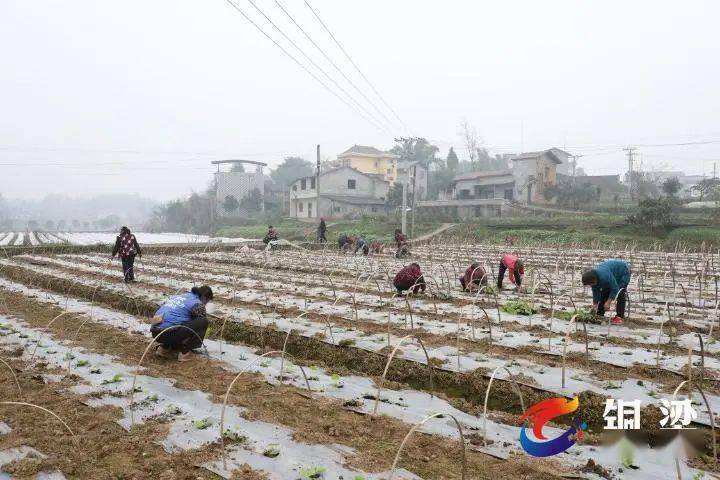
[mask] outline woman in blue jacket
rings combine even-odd
[[[213,299],[212,289],[208,286],[192,287],[188,293],[171,297],[159,308],[154,317],[154,322],[151,328],[151,334],[159,345],[156,353],[161,356],[169,357],[177,355],[178,361],[182,362],[190,360],[192,351],[202,346],[208,325],[207,315],[205,306]],[[176,325],[180,325],[183,327],[174,328],[157,337],[163,330]]]
[[[621,260],[612,259],[602,263],[593,269],[585,271],[582,276],[582,281],[583,285],[592,286],[593,298],[593,308],[599,316],[604,316],[605,311],[610,309],[613,303],[617,298],[616,315],[611,321],[614,325],[619,325],[623,323],[627,298],[627,290],[631,276],[631,272],[628,264]]]

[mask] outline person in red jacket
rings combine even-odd
[[[502,285],[505,273],[507,271],[511,282],[515,285],[515,290],[519,291],[521,286],[523,275],[524,277],[524,265],[522,260],[518,258],[518,256],[510,254],[505,254],[502,258],[500,263],[497,282],[498,290],[502,290]]]
[[[459,278],[463,291],[469,292],[478,291],[481,285],[487,285],[487,276],[483,267],[479,263],[475,262],[468,267],[463,276]]]
[[[426,287],[424,278],[422,274],[420,266],[416,263],[413,263],[401,269],[396,275],[393,283],[399,295],[401,295],[406,291],[411,290],[415,295],[420,291],[425,294]]]

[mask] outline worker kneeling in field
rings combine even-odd
[[[406,291],[411,290],[415,294],[421,291],[424,293],[426,289],[425,281],[418,263],[413,263],[401,269],[396,275],[394,279],[394,285],[399,295],[401,295]]]
[[[592,286],[593,300],[593,308],[596,312],[598,316],[604,316],[605,311],[612,307],[612,303],[616,300],[616,315],[611,321],[614,325],[619,325],[623,323],[627,298],[627,290],[631,276],[631,272],[627,263],[621,260],[612,259],[602,263],[593,269],[585,271],[582,276],[582,281],[583,285]]]
[[[468,267],[463,276],[459,278],[463,291],[472,292],[479,290],[480,286],[484,286],[487,285],[487,276],[483,267],[479,263],[475,262]]]
[[[213,291],[208,285],[199,287],[193,287],[191,291],[183,295],[173,296],[159,308],[154,317],[151,329],[151,334],[159,345],[156,351],[158,355],[167,357],[178,354],[178,360],[182,362],[190,359],[193,350],[201,347],[205,336],[208,325],[206,306],[213,298]],[[166,328],[178,326],[162,333]]]
[[[519,291],[522,283],[522,279],[524,275],[524,264],[522,260],[518,258],[518,256],[510,254],[506,254],[502,257],[499,268],[497,283],[498,290],[502,290],[502,285],[506,270],[510,280],[515,286],[515,290]]]

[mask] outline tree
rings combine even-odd
[[[262,201],[263,200],[261,192],[258,188],[254,188],[248,193],[250,194],[241,200],[240,205],[243,209],[251,211],[257,211],[261,209]]]
[[[226,212],[231,213],[237,211],[240,206],[240,204],[236,197],[232,195],[227,195],[224,199],[222,203],[222,207]]]
[[[693,190],[697,192],[700,196],[700,201],[702,201],[707,197],[713,200],[720,198],[720,179],[716,178],[708,178],[702,180],[692,187]]]
[[[244,173],[245,171],[245,169],[244,164],[240,163],[233,163],[230,172],[237,173]]]
[[[601,190],[597,187],[572,181],[565,181],[553,186],[546,187],[542,193],[546,200],[556,199],[558,204],[561,206],[577,209],[582,206],[595,203],[600,199]]]
[[[294,157],[286,157],[283,162],[271,172],[270,176],[277,184],[289,187],[294,180],[303,177],[311,176],[315,173],[315,169],[312,163],[300,157]]]
[[[475,164],[478,152],[483,142],[479,135],[475,126],[470,123],[467,119],[463,119],[460,124],[459,129],[459,134],[463,139],[468,157],[468,159],[472,165],[472,168],[475,168]]]
[[[55,225],[55,223],[51,220],[47,220],[45,223],[45,229],[48,230],[53,230]]]
[[[62,219],[57,222],[57,230],[60,231],[65,231],[67,226],[67,221]]]
[[[677,177],[672,177],[667,179],[662,183],[661,188],[666,195],[670,197],[675,197],[682,188],[682,184],[680,182]]]
[[[640,201],[636,212],[627,218],[627,222],[634,225],[646,227],[653,231],[660,227],[667,227],[673,223],[673,208],[675,204],[675,199],[665,197],[657,199],[647,198]]]
[[[447,157],[446,162],[446,167],[450,170],[454,172],[457,171],[459,164],[459,160],[453,148],[454,147],[450,147]]]
[[[401,161],[417,162],[422,166],[427,169],[438,160],[435,155],[439,151],[438,147],[429,143],[425,138],[419,137],[401,137],[395,139],[396,145],[389,152],[399,156]]]

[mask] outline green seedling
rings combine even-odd
[[[537,310],[532,307],[527,302],[520,300],[512,300],[505,303],[501,308],[501,310],[507,313],[512,314],[528,316],[537,313]]]
[[[112,377],[112,378],[108,380],[105,380],[101,383],[106,385],[109,384],[119,383],[122,379],[122,375],[118,374],[117,374]]]
[[[147,398],[148,401],[153,403],[158,401],[158,396],[157,394],[153,394],[148,397]]]
[[[269,458],[275,458],[280,455],[280,446],[277,444],[271,444],[266,447],[266,448],[263,453],[263,455]]]
[[[327,469],[324,467],[312,467],[310,468],[304,468],[300,470],[300,477],[308,479],[317,479],[321,478]]]
[[[178,415],[182,413],[182,411],[178,406],[171,404],[167,406],[165,410],[167,414],[172,415]]]
[[[75,355],[70,352],[68,352],[64,357],[65,360],[72,360],[76,358]]]
[[[333,382],[333,386],[336,388],[343,388],[344,385],[342,383],[338,374],[335,373],[331,375],[331,381]]]
[[[209,428],[212,424],[212,422],[209,418],[205,418],[203,419],[194,421],[193,424],[197,429],[202,430]]]
[[[270,362],[266,360],[260,363],[260,365],[261,367],[266,368],[270,366]]]
[[[625,438],[623,438],[620,443],[619,447],[620,453],[620,458],[622,465],[626,468],[638,468],[634,463],[634,446]]]
[[[81,367],[83,367],[89,365],[89,361],[87,360],[79,360],[76,364],[76,366]]]
[[[247,437],[235,431],[229,430],[231,429],[226,429],[223,433],[223,437],[226,439],[236,442],[240,443],[244,443],[247,441]]]

